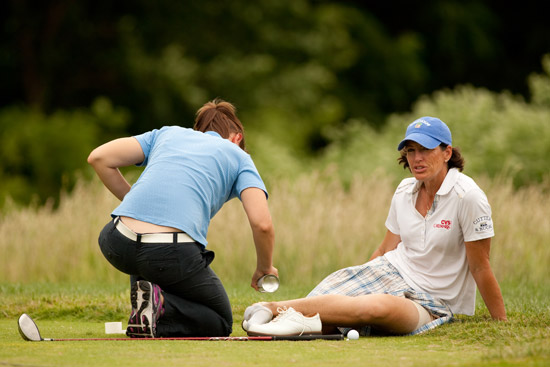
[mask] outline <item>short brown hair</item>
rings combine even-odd
[[[214,131],[220,134],[222,138],[226,139],[233,133],[241,133],[243,137],[239,145],[245,151],[244,127],[236,115],[236,108],[230,103],[218,98],[215,99],[204,104],[197,112],[193,129],[201,132]]]
[[[450,159],[447,163],[449,169],[454,168],[458,168],[458,170],[462,172],[464,168],[465,162],[464,158],[462,156],[458,147],[452,147],[452,155]],[[403,169],[410,169],[406,156],[405,148],[399,153],[401,154],[398,159],[398,163],[403,165]],[[442,142],[439,146],[440,149],[445,150],[448,145]]]

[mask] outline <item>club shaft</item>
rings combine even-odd
[[[179,340],[184,341],[288,341],[311,340],[343,340],[344,336],[340,334],[335,334],[331,335],[313,335],[291,336],[259,336],[237,337],[183,337],[161,338],[44,338],[40,341],[144,341],[148,340],[165,341],[175,341]]]

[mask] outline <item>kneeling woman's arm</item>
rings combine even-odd
[[[122,201],[124,197],[129,191],[131,187],[119,170],[120,167],[125,167],[137,164],[143,162],[144,158],[144,154],[140,144],[134,137],[127,137],[114,140],[104,144],[94,149],[90,154],[87,160],[90,165],[92,165],[98,176],[104,184],[118,199]]]
[[[273,256],[275,235],[271,217],[267,202],[266,196],[264,190],[252,187],[246,189],[241,192],[241,200],[250,224],[256,249],[257,259],[257,266],[252,278],[251,285],[254,289],[258,290],[257,282],[260,277],[266,274],[272,274],[278,276],[278,271],[273,265]]]

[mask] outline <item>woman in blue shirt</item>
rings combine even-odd
[[[100,248],[110,263],[119,270],[131,276],[131,298],[132,310],[128,325],[127,334],[132,337],[227,336],[232,332],[232,313],[228,297],[219,279],[209,266],[215,254],[207,249],[206,237],[210,220],[228,200],[237,197],[241,200],[252,230],[257,254],[257,267],[253,274],[251,286],[258,290],[257,280],[265,274],[279,275],[272,262],[274,231],[268,206],[266,188],[250,156],[245,150],[243,127],[230,103],[217,99],[207,103],[198,110],[193,130],[175,126],[168,126],[139,135],[113,140],[93,150],[88,159],[103,183],[122,203],[111,213],[112,219],[103,229],[99,238]],[[118,169],[130,165],[145,166],[144,170],[135,184],[130,186]]]

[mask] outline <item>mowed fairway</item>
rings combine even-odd
[[[299,342],[277,341],[169,341],[155,340],[26,342],[19,335],[16,322],[18,313],[27,312],[34,317],[43,338],[104,338],[104,321],[122,321],[125,326],[124,286],[92,287],[87,291],[84,285],[39,286],[35,285],[24,287],[2,286],[2,306],[3,316],[0,322],[0,366],[116,366],[120,365],[145,366],[157,365],[168,366],[324,366],[351,365],[386,366],[550,366],[550,292],[549,288],[527,289],[523,286],[503,284],[503,289],[507,302],[510,322],[504,323],[490,321],[484,305],[478,300],[478,314],[473,317],[460,317],[454,322],[422,335],[410,337],[363,337],[355,341],[303,341]],[[277,296],[260,296],[243,286],[228,287],[233,306],[235,320],[233,336],[245,336],[240,326],[244,309],[247,305],[260,299],[269,299]],[[283,298],[303,296],[303,289],[282,289],[279,296]]]
[[[491,263],[502,288],[509,319],[506,323],[491,321],[482,299],[478,295],[476,315],[471,317],[460,316],[452,323],[415,337],[368,337],[355,341],[262,342],[258,341],[143,341],[25,342],[17,332],[17,317],[24,312],[33,317],[45,338],[81,338],[104,337],[104,322],[122,321],[125,328],[130,310],[128,278],[115,270],[107,263],[97,246],[97,235],[117,201],[96,182],[79,185],[71,195],[64,196],[58,208],[13,208],[0,223],[0,366],[335,366],[550,366],[550,282],[548,278],[550,223],[547,218],[550,201],[548,186],[543,185],[514,190],[508,182],[482,181],[493,207],[496,235],[492,244]],[[280,271],[281,288],[273,295],[256,293],[248,286],[255,263],[254,248],[242,207],[236,199],[231,202],[213,219],[208,246],[217,253],[213,267],[226,286],[233,308],[234,336],[245,335],[240,326],[245,307],[257,301],[303,297],[320,280],[334,270],[366,261],[384,235],[384,224],[394,185],[382,176],[356,180],[348,188],[318,175],[309,175],[292,182],[281,181],[272,184],[270,204],[277,232],[275,262]]]

